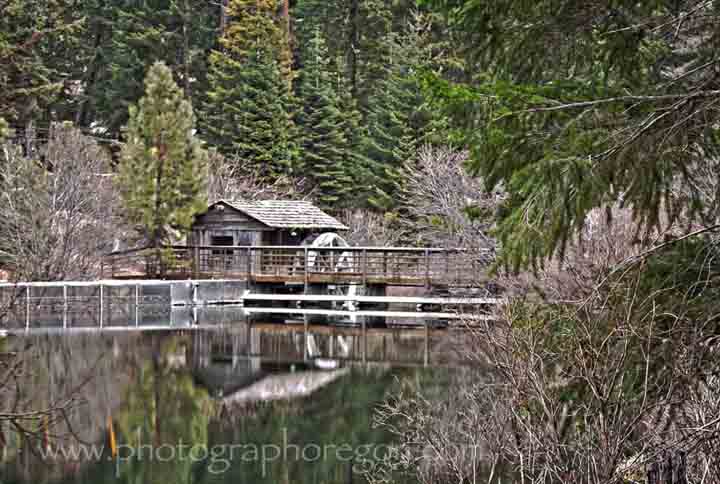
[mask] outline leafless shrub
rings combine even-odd
[[[546,314],[523,305],[507,307],[499,320],[482,328],[482,342],[469,348],[473,358],[482,361],[484,370],[471,379],[455,378],[446,397],[427,399],[422,389],[392,397],[380,410],[377,421],[401,437],[400,449],[381,470],[416,472],[422,482],[499,482],[497,469],[505,469],[505,480],[516,473],[524,483],[565,482],[608,484],[644,475],[646,466],[665,451],[692,450],[692,465],[708,467],[715,457],[713,453],[700,451],[695,442],[716,443],[720,434],[714,413],[706,424],[692,428],[670,418],[680,410],[698,409],[687,400],[690,389],[698,387],[697,375],[686,381],[673,373],[672,366],[692,349],[686,339],[694,322],[675,314],[670,325],[663,314],[657,313],[656,294],[643,299],[628,286],[625,305],[618,296],[608,298],[603,308],[559,308]],[[474,481],[483,462],[490,470]],[[479,449],[475,454],[461,453],[456,449]]]
[[[468,156],[466,152],[444,147],[423,146],[419,151],[416,158],[406,163],[404,173],[405,191],[402,201],[403,209],[407,214],[404,221],[407,225],[409,233],[417,237],[418,244],[440,247],[494,248],[496,244],[489,233],[494,221],[496,209],[505,196],[500,189],[491,193],[487,193],[480,178],[470,176],[464,165]]]
[[[209,162],[208,199],[211,203],[220,200],[270,200],[274,199],[303,200],[311,198],[312,193],[308,191],[306,180],[282,176],[273,180],[269,180],[252,171],[245,170],[239,160],[230,160],[216,152],[211,152]]]
[[[146,356],[143,346],[138,346],[136,336],[129,335],[106,338],[86,334],[65,337],[31,336],[0,341],[0,462],[4,465],[14,462],[17,474],[29,482],[45,481],[41,476],[60,478],[70,470],[66,467],[54,468],[48,464],[67,464],[59,452],[54,458],[44,459],[39,451],[62,448],[66,452],[65,457],[71,457],[73,447],[102,441],[107,425],[107,420],[122,403],[125,393],[117,390],[128,385],[140,359]]]
[[[98,275],[100,256],[112,249],[113,234],[117,227],[114,208],[115,202],[111,176],[106,174],[109,167],[109,157],[98,144],[70,126],[56,125],[51,131],[47,145],[41,151],[41,160],[22,156],[20,146],[3,145],[5,161],[0,167],[0,231],[3,235],[0,245],[1,262],[23,280],[35,280],[89,279]]]
[[[538,296],[545,301],[554,302],[582,302],[598,293],[598,289],[609,274],[621,268],[630,261],[635,261],[650,249],[681,234],[683,229],[676,224],[666,224],[649,232],[638,232],[637,225],[630,208],[616,205],[605,209],[597,209],[590,212],[580,233],[574,242],[569,244],[562,258],[555,257],[547,261],[537,271],[526,271],[516,274],[509,274],[501,271],[498,280],[509,296]]]
[[[478,365],[476,371],[452,376],[445,394],[423,387],[406,388],[403,394],[391,396],[378,412],[377,422],[397,435],[401,448],[375,471],[379,483],[393,472],[409,472],[428,483],[493,482],[570,482],[602,484],[645,481],[649,466],[667,456],[686,454],[688,482],[718,482],[718,447],[720,443],[720,388],[717,383],[718,299],[713,267],[717,249],[713,244],[690,247],[689,254],[658,252],[651,257],[631,257],[642,253],[642,243],[635,247],[630,230],[620,232],[625,239],[599,229],[590,247],[574,247],[571,261],[582,271],[568,275],[570,281],[556,281],[562,274],[546,271],[544,284],[563,297],[579,287],[587,297],[573,303],[533,301],[517,296],[499,310],[495,321],[482,323],[462,345],[466,358]],[[474,460],[456,449],[479,449]],[[631,255],[622,250],[625,243],[632,251]],[[633,264],[617,263],[629,258]]]
[[[414,381],[407,380],[402,383],[400,389],[376,409],[375,424],[389,431],[395,439],[396,447],[367,474],[373,484],[391,483],[398,474],[411,475],[422,484],[480,482],[496,482],[497,477],[507,473],[503,466],[501,449],[512,439],[505,407],[497,397],[497,392],[493,390],[491,373],[481,367],[453,370],[451,388],[443,389],[423,387]]]
[[[396,218],[390,215],[366,210],[352,210],[348,209],[341,212],[339,219],[350,228],[343,236],[350,245],[355,246],[398,246],[402,236],[402,231],[398,226]]]

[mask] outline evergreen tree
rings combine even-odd
[[[434,69],[432,52],[433,46],[418,23],[408,23],[401,34],[392,33],[385,39],[391,53],[386,60],[386,72],[369,99],[365,117],[368,130],[363,145],[364,154],[367,158],[366,173],[368,192],[367,197],[370,205],[385,210],[393,208],[402,179],[400,172],[404,163],[413,157],[418,145],[437,139],[439,133],[445,132],[446,120],[445,115],[434,115],[430,110],[422,89],[418,75],[425,70]]]
[[[393,17],[392,3],[384,0],[298,0],[295,10],[296,26],[295,31],[298,41],[300,58],[307,58],[307,52],[316,29],[320,29],[324,39],[332,39],[328,46],[328,56],[334,69],[342,73],[352,94],[363,108],[366,104],[367,100],[385,74],[383,63],[389,54],[389,48],[385,41],[392,29]]]
[[[215,33],[218,20],[215,6],[204,0],[135,0],[95,5],[88,1],[88,15],[92,20],[88,33],[91,37],[88,42],[96,53],[87,69],[87,90],[91,102],[82,109],[93,111],[96,118],[111,136],[118,135],[121,126],[127,123],[128,106],[138,100],[143,92],[143,79],[148,68],[156,61],[161,61],[168,65],[188,98],[195,98],[205,91],[204,84],[207,54],[216,41]],[[107,25],[112,25],[111,34],[106,35]]]
[[[297,155],[295,128],[292,117],[293,100],[286,90],[286,85],[280,74],[279,66],[271,56],[262,50],[240,63],[227,53],[213,52],[210,59],[209,83],[210,89],[202,109],[201,135],[220,152],[229,157],[235,157],[247,165],[243,168],[254,171],[262,176],[273,177],[292,171]]]
[[[373,180],[372,173],[373,161],[366,156],[365,149],[365,144],[367,140],[367,130],[356,100],[347,85],[338,84],[342,94],[340,100],[341,111],[344,115],[344,128],[347,145],[345,152],[346,164],[351,174],[352,182],[352,189],[345,198],[347,207],[357,208],[364,207],[371,208],[372,206],[369,201],[370,195],[368,188]]]
[[[129,119],[126,142],[122,149],[118,180],[128,219],[143,227],[152,246],[159,247],[166,239],[166,229],[170,227],[182,231],[189,229],[195,214],[206,208],[205,191],[207,155],[200,142],[194,135],[194,115],[190,102],[184,98],[182,91],[174,81],[170,69],[159,61],[149,69],[145,84],[145,94],[138,104],[129,108]]]
[[[674,2],[592,1],[580,9],[576,3],[559,4],[542,0],[529,9],[527,3],[509,1],[427,0],[448,13],[455,28],[463,34],[469,60],[483,65],[470,82],[452,83],[431,75],[425,80],[435,96],[464,123],[462,132],[471,150],[470,168],[485,179],[489,189],[501,185],[510,193],[496,232],[503,248],[504,261],[510,268],[536,267],[549,256],[563,256],[568,241],[582,230],[590,211],[617,202],[634,209],[641,229],[656,228],[663,219],[688,224],[706,216],[693,174],[718,152],[717,86],[718,11],[713,5],[682,1]]]
[[[233,56],[235,60],[240,61],[249,60],[257,55],[258,49],[262,49],[274,59],[278,65],[283,78],[289,83],[292,79],[292,53],[289,49],[288,36],[285,26],[281,23],[276,11],[277,2],[273,0],[231,0],[228,6],[228,25],[221,41],[222,50]]]
[[[314,183],[319,193],[319,199],[326,208],[338,208],[340,200],[347,200],[347,196],[353,188],[351,157],[351,148],[347,137],[346,122],[346,113],[342,112],[335,74],[329,69],[328,51],[320,30],[316,29],[315,33],[306,52],[299,88],[299,99],[301,107],[298,117],[298,124],[302,146],[299,170],[307,175]]]
[[[224,155],[237,158],[248,165],[243,168],[255,171],[263,176],[272,177],[292,171],[297,158],[296,129],[293,121],[294,103],[288,84],[281,71],[281,59],[278,55],[278,44],[282,39],[282,32],[276,21],[270,8],[271,2],[259,2],[244,0],[235,0],[230,5],[231,16],[224,36],[221,40],[222,50],[210,54],[208,80],[209,88],[202,107],[201,132],[205,140],[216,147]]]
[[[70,79],[67,64],[73,61],[72,57],[64,57],[65,66],[54,60],[70,45],[74,44],[82,29],[83,19],[79,12],[70,5],[52,0],[41,0],[30,2],[10,0],[0,6],[0,113],[12,127],[17,129],[22,136],[24,130],[32,131],[33,126],[42,123],[43,130],[49,126],[49,116],[54,105],[63,94],[63,84]]]
[[[309,59],[312,42],[318,30],[324,39],[332,39],[332,42],[326,42],[327,57],[329,68],[344,75],[348,47],[347,28],[347,20],[349,9],[349,0],[298,0],[293,10],[294,26],[293,31],[296,41],[297,53],[302,65],[304,59]]]

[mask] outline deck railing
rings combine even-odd
[[[237,278],[268,282],[339,283],[382,283],[415,285],[454,284],[469,285],[483,280],[492,256],[488,251],[432,248],[388,247],[346,247],[320,248],[300,246],[166,246],[168,247],[136,249],[108,254],[103,260],[103,273],[105,277],[120,278]]]

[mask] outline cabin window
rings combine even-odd
[[[234,246],[234,241],[233,236],[211,236],[211,246]],[[231,255],[233,251],[227,250],[229,251],[219,250],[213,249],[213,255],[219,255],[224,254]]]
[[[212,236],[211,241],[211,245],[224,246],[232,246],[234,245],[234,241],[232,236]]]
[[[234,245],[243,246],[249,246],[253,245],[253,232],[236,232],[237,239],[237,243]]]

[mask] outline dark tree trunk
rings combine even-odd
[[[350,0],[349,22],[350,26],[348,45],[348,77],[350,81],[352,98],[357,99],[357,63],[358,61],[357,54],[359,34],[358,22],[359,10],[359,0]]]

